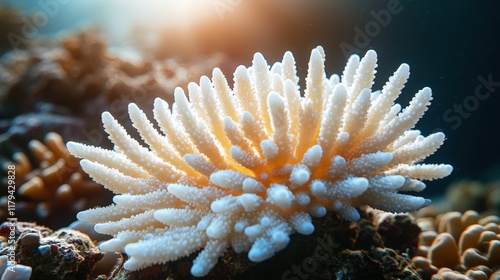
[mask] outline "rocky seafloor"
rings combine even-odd
[[[368,207],[363,209],[361,220],[354,222],[341,221],[333,215],[314,222],[318,227],[311,236],[293,235],[289,245],[269,260],[259,263],[251,263],[244,254],[237,254],[230,250],[219,261],[215,268],[206,276],[198,279],[408,279],[500,279],[500,217],[493,215],[484,215],[472,210],[462,213],[455,211],[415,218],[409,214],[388,214]],[[128,256],[122,254],[101,252],[96,244],[107,237],[95,233],[90,225],[78,222],[56,231],[36,224],[16,221],[3,223],[0,227],[0,259],[5,279],[197,279],[188,273],[194,256],[187,257],[162,265],[156,265],[137,271],[131,272],[123,269],[122,265]],[[20,271],[29,270],[23,277],[11,278],[5,264],[13,255]]]

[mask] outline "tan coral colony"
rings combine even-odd
[[[72,154],[83,159],[80,166],[96,181],[116,193],[113,205],[79,212],[78,219],[96,224],[96,231],[114,236],[99,247],[105,251],[123,251],[130,257],[123,266],[128,270],[137,270],[154,264],[165,263],[201,250],[190,269],[193,276],[205,276],[229,247],[238,252],[248,252],[249,259],[256,262],[266,260],[287,246],[294,231],[307,236],[315,230],[311,217],[322,217],[332,210],[345,220],[356,220],[360,217],[356,207],[365,205],[391,212],[413,211],[429,205],[430,201],[425,198],[398,193],[405,191],[422,191],[425,187],[424,181],[447,177],[453,169],[450,165],[417,163],[437,151],[445,139],[444,133],[435,133],[425,137],[417,130],[412,129],[427,109],[432,98],[430,87],[421,89],[404,110],[395,102],[409,76],[409,66],[403,63],[380,91],[371,90],[376,71],[377,55],[370,49],[362,59],[356,55],[351,56],[341,77],[334,75],[327,79],[325,73],[325,54],[321,46],[311,52],[305,91],[301,94],[293,54],[286,52],[282,61],[270,67],[260,53],[255,54],[251,67],[238,66],[234,74],[234,84],[231,89],[219,68],[213,69],[212,78],[202,77],[199,84],[189,83],[188,98],[180,87],[175,90],[175,101],[172,107],[159,98],[155,100],[153,113],[160,133],[134,103],[129,105],[129,116],[148,148],[130,137],[121,125],[106,111],[102,116],[103,125],[115,147],[112,151],[72,142],[66,144]]]

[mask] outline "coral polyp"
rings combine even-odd
[[[247,252],[250,261],[261,262],[287,246],[293,233],[308,235],[314,232],[312,217],[323,217],[331,210],[346,220],[357,220],[360,216],[356,208],[365,205],[391,212],[413,211],[429,205],[430,199],[399,193],[407,191],[422,191],[425,187],[424,181],[447,177],[452,171],[451,165],[418,163],[435,152],[446,138],[442,132],[425,137],[413,128],[426,111],[432,98],[431,91],[428,87],[421,89],[404,110],[395,102],[409,77],[409,66],[403,63],[380,91],[371,91],[377,67],[377,54],[369,50],[364,57],[351,56],[341,77],[334,75],[327,79],[325,72],[325,54],[320,46],[311,51],[305,90],[301,94],[293,55],[287,51],[282,60],[271,67],[260,53],[255,54],[251,67],[238,66],[234,74],[234,84],[232,89],[220,70],[215,68],[211,78],[201,77],[199,84],[189,83],[187,96],[180,87],[175,90],[175,101],[171,109],[164,100],[156,99],[153,112],[159,131],[135,104],[129,104],[129,116],[147,147],[130,137],[122,126],[106,111],[102,116],[104,127],[115,147],[112,151],[71,142],[66,145],[72,154],[83,159],[80,166],[97,182],[116,193],[113,205],[84,211],[77,214],[80,220],[96,223],[95,230],[101,233],[113,235],[112,239],[99,245],[103,251],[123,251],[130,257],[123,266],[128,270],[138,270],[151,265],[172,261],[201,249],[191,268],[193,276],[205,276],[216,264],[218,259],[229,247],[238,252]]]

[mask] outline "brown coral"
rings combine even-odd
[[[141,106],[151,106],[154,98],[160,97],[168,101],[172,99],[171,95],[177,85],[186,89],[188,82],[199,79],[200,75],[209,74],[215,65],[225,64],[223,55],[214,55],[210,57],[198,57],[182,62],[175,59],[158,60],[123,51],[113,52],[109,50],[106,40],[100,35],[98,30],[88,29],[77,33],[64,36],[56,43],[31,44],[29,49],[6,53],[0,60],[0,145],[8,141],[22,146],[26,144],[26,139],[40,139],[50,131],[58,132],[65,139],[86,141],[98,146],[105,144],[104,134],[100,128],[97,116],[103,111],[110,111],[119,119],[128,120],[125,108],[128,103],[134,102]],[[40,116],[45,118],[43,122],[35,122]],[[34,125],[27,125],[27,118]]]
[[[59,44],[49,49],[42,47],[33,47],[29,50],[9,53],[1,60],[0,67],[5,76],[10,78],[1,82],[2,89],[0,96],[7,103],[15,99],[35,104],[41,101],[57,104],[71,109],[82,110],[81,102],[96,104],[95,99],[104,98],[108,110],[113,101],[122,94],[132,94],[132,91],[147,89],[149,98],[161,97],[169,99],[170,93],[178,86],[186,88],[188,82],[198,79],[202,74],[208,74],[215,65],[221,64],[224,58],[220,55],[186,62],[180,62],[174,59],[158,60],[151,58],[142,58],[133,54],[123,52],[119,53],[109,52],[106,40],[101,36],[97,30],[89,29],[74,34],[62,37]],[[125,91],[119,93],[112,91],[117,79],[124,84],[130,83]],[[138,102],[138,100],[130,100],[126,103],[133,102]],[[28,96],[31,100],[21,100]],[[155,86],[157,91],[150,92]],[[100,113],[104,108],[99,108]]]
[[[74,220],[77,212],[90,207],[107,204],[111,199],[111,193],[88,178],[79,165],[77,159],[70,155],[63,142],[62,137],[55,133],[48,133],[43,143],[34,139],[30,143],[29,148],[37,166],[33,167],[27,155],[22,153],[15,153],[13,162],[5,163],[4,168],[10,165],[15,165],[17,192],[16,199],[16,217],[25,220],[34,220],[39,223],[56,228],[63,226]],[[6,218],[6,197],[2,197],[2,209],[0,213],[2,220]]]
[[[500,270],[500,217],[494,215],[483,217],[474,211],[470,210],[462,214],[458,212],[449,212],[439,215],[435,218],[430,217],[417,219],[418,224],[423,231],[420,235],[420,244],[417,256],[412,259],[414,265],[425,279],[487,279]]]

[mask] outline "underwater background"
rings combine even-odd
[[[185,87],[189,81],[198,82],[201,75],[210,75],[213,67],[220,67],[230,81],[236,65],[250,65],[254,52],[261,52],[269,62],[280,61],[285,51],[292,51],[296,59],[299,76],[305,78],[310,50],[321,44],[327,53],[326,68],[328,74],[341,74],[347,58],[354,53],[362,55],[369,49],[376,49],[379,60],[374,88],[380,89],[401,63],[409,63],[411,76],[397,102],[406,105],[418,90],[426,86],[433,90],[432,105],[415,127],[425,135],[442,130],[447,138],[444,144],[426,163],[449,163],[455,169],[447,178],[426,183],[427,187],[421,195],[436,201],[442,200],[450,186],[464,186],[456,196],[455,207],[447,206],[442,209],[461,211],[472,210],[498,214],[500,210],[500,64],[500,3],[496,1],[428,1],[394,0],[370,1],[328,0],[161,0],[138,2],[120,0],[98,1],[40,0],[0,0],[0,166],[12,165],[18,152],[23,152],[34,167],[42,162],[29,147],[31,139],[50,147],[58,145],[43,142],[48,132],[55,132],[61,136],[60,142],[75,140],[111,148],[110,143],[101,128],[100,113],[106,109],[122,121],[127,120],[126,107],[129,102],[137,102],[144,112],[150,112],[156,96],[171,100],[175,86]],[[25,197],[26,204],[20,204],[19,213],[25,222],[37,221],[56,230],[75,221],[77,210],[57,213],[57,217],[29,218],[41,209],[32,204],[45,195],[37,195]],[[93,200],[92,195],[81,195],[87,200],[77,209],[109,204],[111,194],[96,188],[95,192],[102,192],[102,200]],[[72,55],[59,57],[61,46]],[[151,72],[156,80],[150,81],[147,77]],[[5,186],[6,173],[0,176]],[[477,197],[477,202],[466,204]],[[48,159],[46,165],[55,164]],[[107,76],[115,71],[117,76]],[[151,62],[158,62],[154,69]]]

